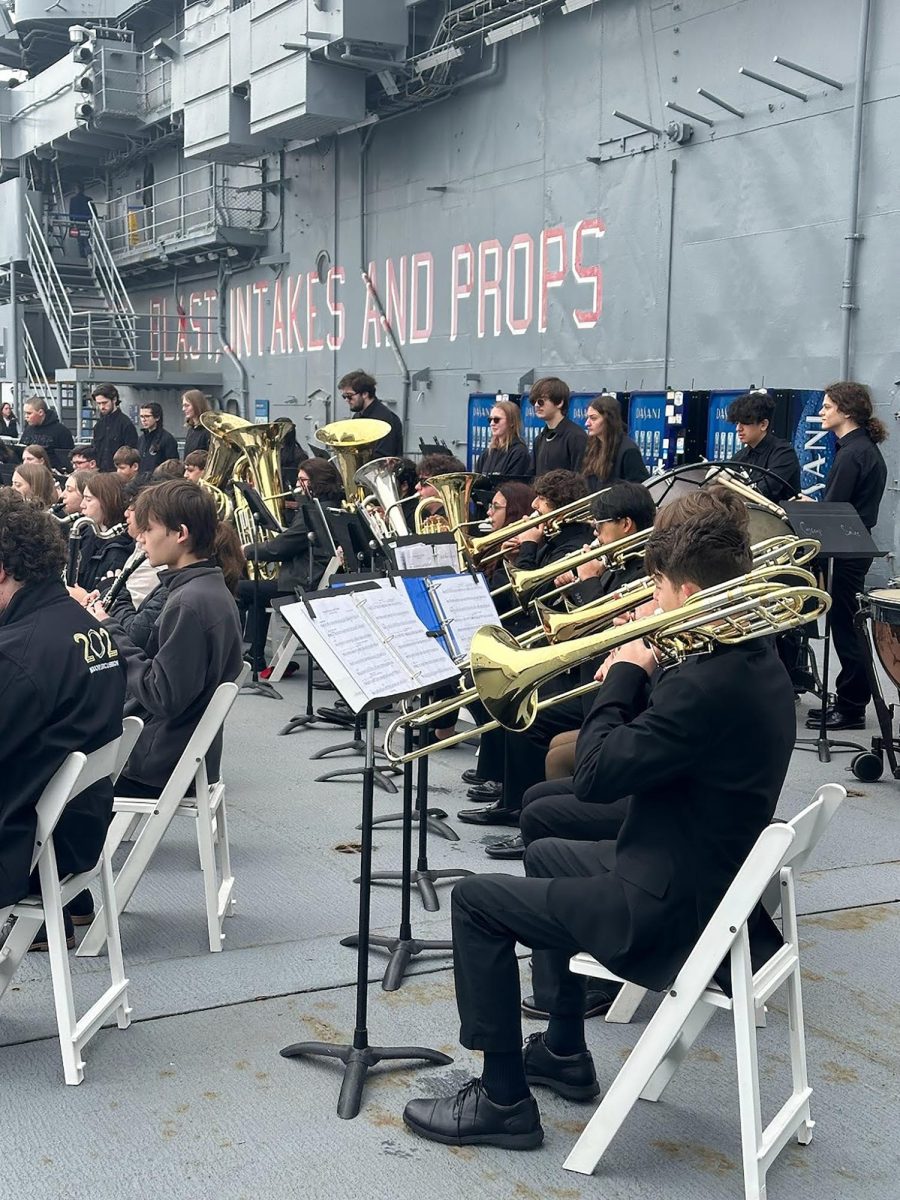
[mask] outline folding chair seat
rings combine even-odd
[[[90,870],[59,880],[53,833],[68,803],[97,782],[108,776],[115,782],[143,727],[143,722],[133,717],[124,720],[122,736],[88,755],[80,752],[71,753],[48,783],[37,805],[37,829],[31,867],[39,873],[41,895],[29,896],[0,913],[0,927],[10,914],[17,919],[0,951],[0,995],[1,999],[42,924],[46,929],[56,1016],[66,1084],[80,1084],[84,1075],[83,1049],[113,1012],[121,1029],[129,1027],[130,1013],[110,860],[105,845],[98,863]],[[103,903],[109,914],[109,949],[110,985],[81,1018],[76,1016],[62,907],[99,875]]]
[[[638,1099],[657,1101],[716,1010],[730,1011],[734,1022],[743,1165],[746,1200],[766,1200],[766,1173],[786,1143],[794,1136],[800,1144],[809,1144],[814,1124],[810,1115],[811,1089],[807,1074],[794,875],[805,863],[846,794],[842,786],[831,784],[820,787],[810,805],[789,822],[770,824],[762,833],[677,977],[563,1165],[566,1169],[590,1175]],[[792,1093],[764,1129],[762,1124],[755,1012],[783,985],[787,985]],[[753,974],[747,921],[762,899],[769,913],[777,910],[776,890],[780,897],[784,945]],[[610,979],[619,979],[589,955],[579,953],[569,963],[572,971]],[[731,962],[732,997],[727,997],[713,982],[714,973],[725,957]]]
[[[179,814],[195,819],[203,883],[209,947],[212,952],[221,951],[224,940],[224,920],[234,912],[234,879],[231,866],[224,784],[221,779],[211,784],[207,777],[205,757],[222,727],[248,672],[246,668],[235,682],[223,683],[215,691],[202,717],[158,798],[115,797],[115,814],[106,840],[106,851],[111,861],[119,845],[132,833],[135,816],[143,818],[127,857],[115,877],[116,903],[120,914],[124,911],[174,817]],[[78,956],[97,956],[106,942],[107,928],[104,908],[99,908],[77,951]]]

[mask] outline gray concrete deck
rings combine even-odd
[[[661,1103],[633,1112],[594,1179],[563,1172],[563,1160],[591,1110],[542,1094],[545,1147],[529,1154],[438,1147],[413,1138],[401,1124],[402,1105],[415,1094],[448,1094],[478,1068],[478,1056],[458,1048],[452,975],[447,955],[423,955],[398,993],[381,992],[382,955],[371,955],[370,1026],[372,1044],[426,1044],[455,1056],[451,1068],[379,1070],[371,1075],[360,1117],[345,1123],[334,1115],[340,1076],[334,1064],[282,1060],[278,1048],[303,1038],[345,1039],[353,1027],[355,955],[337,944],[355,925],[357,856],[335,849],[358,838],[359,786],[357,782],[314,784],[309,752],[343,739],[336,731],[275,736],[284,719],[303,708],[304,683],[301,677],[281,684],[283,703],[241,695],[230,719],[225,758],[238,905],[222,954],[208,954],[192,823],[176,822],[121,923],[135,1020],[129,1031],[102,1030],[87,1049],[85,1082],[77,1089],[63,1085],[45,955],[29,955],[0,1012],[0,1126],[4,1130],[0,1198],[104,1199],[125,1196],[172,1200],[322,1197],[468,1196],[694,1200],[743,1196],[733,1054],[726,1020],[715,1019]],[[800,885],[808,1046],[817,1125],[811,1146],[787,1148],[769,1175],[769,1200],[851,1200],[900,1196],[897,1099],[900,1052],[897,951],[900,939],[900,784],[860,784],[847,772],[848,755],[825,767],[811,753],[796,752],[778,815],[793,815],[823,781],[838,780],[852,792]],[[602,1081],[609,1082],[653,1010],[649,997],[631,1027],[589,1022],[589,1039]],[[780,1102],[788,1064],[783,1006],[778,996],[759,1046],[770,1114]],[[481,843],[498,832],[457,825],[460,842],[431,839],[431,865],[487,869]],[[445,750],[432,761],[433,800],[453,813],[466,802],[458,773],[472,762],[470,749]],[[400,898],[392,887],[374,891],[373,926],[395,933]],[[448,887],[443,886],[441,912],[429,916],[414,899],[414,933],[448,936]],[[385,828],[376,833],[375,869],[399,865],[399,831]],[[72,957],[77,993],[84,1005],[105,963]],[[396,810],[397,798],[376,792],[377,812]]]

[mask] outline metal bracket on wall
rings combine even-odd
[[[523,393],[529,390],[532,384],[534,383],[536,374],[535,369],[531,369],[531,370],[518,379],[518,392]]]
[[[413,373],[411,377],[411,385],[415,390],[430,389],[432,384],[431,367],[426,367],[417,372]]]

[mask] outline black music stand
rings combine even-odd
[[[366,754],[362,796],[362,843],[357,946],[356,1013],[352,1043],[341,1045],[319,1041],[299,1042],[283,1048],[279,1053],[286,1058],[303,1056],[332,1058],[344,1063],[344,1073],[336,1113],[343,1119],[352,1119],[359,1113],[368,1070],[382,1061],[417,1060],[438,1065],[450,1065],[453,1060],[441,1052],[422,1047],[370,1047],[367,1023],[368,993],[368,956],[370,944],[370,916],[373,819],[375,778],[374,735],[375,703],[366,710]]]
[[[452,951],[452,941],[413,938],[411,924],[411,891],[413,883],[417,881],[412,870],[413,783],[412,778],[412,761],[407,761],[403,768],[403,806],[402,859],[401,872],[379,872],[372,875],[371,880],[399,879],[402,883],[400,928],[397,937],[370,935],[370,944],[388,951],[389,958],[382,981],[383,991],[396,991],[402,984],[407,968],[414,957],[426,951]],[[404,743],[405,753],[409,754],[413,747],[413,728],[408,725],[405,730]],[[352,935],[341,940],[341,945],[351,947],[358,945],[358,935]]]
[[[882,557],[886,552],[878,550],[855,508],[850,503],[831,503],[785,502],[783,506],[792,527],[799,537],[808,537],[819,541],[821,547],[819,555],[825,566],[825,589],[830,596],[832,590],[834,561],[838,559]],[[831,650],[831,613],[826,614],[823,648],[821,703],[819,717],[819,729],[817,738],[797,738],[796,747],[816,751],[820,762],[830,763],[833,752],[863,751],[867,748],[855,742],[829,738],[826,723],[828,703],[828,678]]]
[[[252,582],[253,600],[252,604],[254,633],[258,627],[259,605],[259,577],[258,536],[264,529],[277,534],[283,530],[266,508],[258,492],[244,481],[233,480],[233,487],[243,495],[249,507],[257,535],[253,543],[253,559],[254,569]],[[241,690],[275,700],[283,699],[282,695],[268,682],[260,680],[256,657],[255,653],[253,657],[251,679],[242,686]]]

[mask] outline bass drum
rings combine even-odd
[[[709,471],[709,464],[706,463],[677,468],[671,472],[648,479],[644,485],[651,495],[657,508],[661,508],[704,485]]]
[[[900,588],[873,590],[867,593],[865,601],[868,608],[872,625],[872,638],[879,659],[885,671],[895,686],[900,687]]]
[[[790,535],[794,532],[789,523],[770,512],[752,505],[748,505],[749,529],[749,539],[751,546],[772,538]]]

